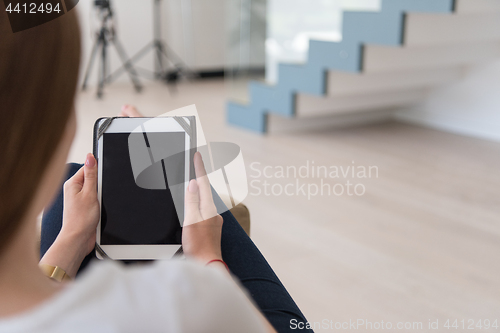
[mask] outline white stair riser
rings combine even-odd
[[[402,70],[421,69],[425,69],[456,66],[479,63],[494,60],[500,58],[500,41],[493,42],[470,43],[451,45],[444,45],[404,47],[394,47],[370,45],[365,46],[363,69],[365,73]]]
[[[400,71],[392,72],[370,73],[350,73],[334,71],[328,72],[327,81],[327,95],[331,97],[351,95],[360,95],[380,92],[408,90],[414,88],[429,87],[448,83],[459,79],[463,74],[463,69],[460,67],[454,67],[450,68],[446,67],[444,68]]]
[[[466,13],[473,12],[479,12],[488,13],[494,11],[500,11],[500,0],[457,0],[456,7],[456,12],[461,13],[468,12]]]
[[[463,14],[445,15],[418,13],[411,13],[407,14],[406,19],[405,33],[404,42],[405,46],[416,46],[421,45],[444,44],[500,40],[500,12],[494,13],[479,13]],[[500,0],[497,0],[499,4]]]
[[[415,90],[396,92],[381,93],[375,94],[338,97],[321,97],[304,94],[298,94],[296,102],[296,118],[316,117],[331,114],[338,114],[395,107],[415,103],[425,98],[428,93],[428,89],[415,89]]]

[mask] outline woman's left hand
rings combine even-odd
[[[96,230],[100,215],[100,208],[97,196],[97,164],[95,159],[92,154],[88,154],[85,165],[72,177],[64,184],[64,199],[63,224],[60,232],[53,244],[47,251],[40,262],[46,264],[54,266],[58,266],[66,271],[69,276],[74,277],[86,255],[87,255],[94,249],[96,240]],[[119,116],[124,117],[144,117],[133,105],[124,105]]]
[[[94,249],[96,238],[96,230],[100,214],[100,209],[97,194],[97,164],[93,154],[88,154],[85,164],[79,171],[64,184],[64,199],[63,224],[60,232],[53,244],[46,253],[41,261],[42,263],[60,267],[65,270],[69,276],[74,277],[80,266],[83,259]]]
[[[86,255],[90,253],[94,248],[96,240],[96,230],[100,214],[100,208],[97,196],[97,184],[98,172],[97,163],[93,155],[88,153],[85,164],[79,171],[64,184],[64,198],[63,225],[60,233],[67,237],[78,239],[78,243],[82,246]]]

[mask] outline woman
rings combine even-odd
[[[36,219],[43,208],[52,203],[65,174],[65,163],[76,129],[74,102],[80,58],[79,28],[74,10],[48,23],[15,34],[11,31],[5,9],[0,3],[0,150],[1,154],[0,175],[0,332],[166,332],[260,332],[289,331],[291,319],[305,323],[304,317],[264,259],[230,213],[217,216],[200,154],[195,157],[196,180],[191,181],[186,192],[186,217],[183,230],[182,244],[188,261],[173,260],[160,262],[144,267],[125,267],[111,261],[91,263],[84,273],[72,282],[57,282],[45,276],[39,268],[39,251],[36,247]],[[64,206],[61,192],[49,210],[45,212],[42,238],[43,256],[40,263],[61,269],[69,278],[74,278],[86,256],[93,251],[99,212],[97,196],[97,164],[92,154],[88,154],[84,166],[71,165],[64,187]],[[135,110],[126,108],[128,115]],[[247,289],[253,301],[243,290]],[[226,262],[232,275],[227,272]]]

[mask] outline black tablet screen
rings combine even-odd
[[[101,221],[101,245],[146,245],[181,244],[181,228],[174,205],[171,193],[168,189],[147,189],[137,186],[134,177],[131,164],[128,145],[128,139],[129,133],[105,133],[103,137],[102,170],[102,198]],[[184,147],[184,133],[157,133],[166,144],[172,144],[181,145],[179,151]]]

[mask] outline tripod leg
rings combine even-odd
[[[83,82],[82,86],[82,90],[85,90],[87,86],[87,84],[94,61],[98,51],[100,39],[98,38],[97,38],[94,43],[93,48],[92,46],[91,56],[88,63]]]
[[[138,75],[127,56],[125,51],[120,42],[115,38],[114,37],[113,42],[114,44],[118,54],[122,62],[124,67],[129,75],[130,78],[137,92],[139,92],[142,90],[142,86],[139,80],[138,79]]]
[[[97,96],[98,98],[102,98],[103,94],[103,90],[105,81],[105,77],[106,69],[105,70],[106,64],[106,49],[107,45],[106,44],[106,40],[102,40],[101,59],[101,67],[99,73],[98,85]]]
[[[154,0],[153,5],[153,37],[154,35],[153,46],[154,52],[156,56],[155,67],[155,77],[163,79],[167,74],[167,70],[168,64],[165,65],[162,56],[163,51],[161,41],[161,5],[160,0]]]
[[[160,41],[161,45],[161,48],[159,48],[166,59],[170,61],[173,65],[179,72],[183,72],[188,78],[197,76],[182,59],[182,58],[177,55],[168,45],[168,44],[163,41]]]
[[[167,75],[167,71],[164,65],[163,58],[163,56],[164,50],[163,50],[161,42],[157,41],[154,42],[155,46],[155,50],[154,51],[156,55],[156,65],[155,74],[156,78],[163,78],[161,77]]]

